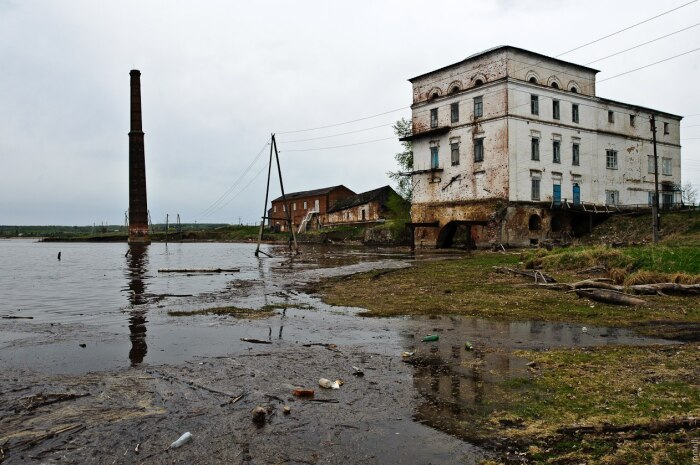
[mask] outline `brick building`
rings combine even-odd
[[[387,202],[390,197],[394,196],[398,199],[403,200],[398,195],[389,185],[383,187],[348,197],[339,201],[328,210],[327,217],[325,223],[329,225],[380,222],[385,220],[389,211],[387,206]]]
[[[286,209],[289,208],[292,223],[298,229],[303,222],[303,229],[313,229],[323,224],[329,208],[333,207],[336,203],[347,198],[356,195],[353,191],[342,185],[286,194],[286,205],[281,196],[273,200],[268,215],[269,219],[268,224],[272,229],[286,231]]]

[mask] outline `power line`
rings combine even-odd
[[[248,166],[244,170],[241,174],[223,194],[216,200],[200,213],[196,215],[197,218],[203,216],[207,217],[210,210],[215,209],[220,202],[221,202],[235,189],[242,179],[252,167],[258,160],[263,153],[265,148],[270,144],[266,142],[261,149]]]
[[[621,54],[649,44],[668,37],[698,26],[700,25],[700,22],[691,26],[673,32],[657,38],[637,45],[629,48],[607,56],[584,64],[587,66]]]
[[[408,106],[404,106],[399,108],[398,108],[377,114],[348,121],[310,128],[295,130],[280,132],[275,133],[278,135],[313,131],[316,130],[339,126],[352,123],[374,118],[380,116],[411,108]]]
[[[638,26],[646,23],[665,15],[685,7],[693,3],[697,2],[697,0],[693,0],[689,2],[664,12],[640,22],[627,27],[592,41],[559,54],[554,56],[557,58],[585,47],[598,42],[631,29]]]
[[[700,46],[699,48],[694,49],[665,59],[649,64],[643,66],[626,72],[622,73],[597,81],[599,83],[606,81],[628,74],[662,63],[671,60],[688,54],[696,51],[700,50]]]
[[[385,138],[372,140],[349,144],[341,145],[326,147],[315,148],[295,149],[280,151],[280,153],[293,152],[302,152],[311,151],[326,150],[347,147],[368,144],[392,139],[396,140],[397,139],[396,135],[391,137]]]
[[[236,194],[214,211],[210,212],[205,218],[210,216],[219,211],[231,203],[235,199],[251,185],[265,170],[269,166],[265,165],[250,179],[250,180],[247,184],[240,189]]]
[[[363,129],[341,133],[325,136],[305,139],[301,139],[284,141],[280,141],[279,143],[293,143],[311,141],[325,139],[344,135],[357,133],[367,131],[374,129],[381,128],[389,126],[393,126],[393,122],[388,124],[384,124]]]

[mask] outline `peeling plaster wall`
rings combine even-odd
[[[327,214],[326,221],[327,224],[349,223],[376,222],[386,218],[382,210],[380,202],[376,201],[373,201],[368,203],[351,207],[345,209],[332,212]],[[365,215],[364,220],[362,214],[363,210]]]

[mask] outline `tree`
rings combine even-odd
[[[682,187],[682,200],[685,205],[695,205],[697,201],[698,193],[698,189],[691,182],[687,181]]]
[[[406,200],[411,201],[413,186],[412,188],[411,177],[405,174],[413,169],[413,153],[411,141],[400,141],[403,147],[403,151],[395,154],[395,159],[398,165],[399,170],[387,173],[389,177],[397,183],[397,187],[396,191]],[[400,138],[408,136],[412,134],[412,121],[402,118],[393,125],[394,133]]]

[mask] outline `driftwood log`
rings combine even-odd
[[[555,290],[571,291],[581,289],[601,289],[640,295],[661,295],[665,294],[678,295],[700,295],[700,284],[657,283],[655,284],[645,284],[626,286],[610,284],[609,280],[593,279],[589,279],[571,283],[548,283],[536,284],[536,287]]]
[[[624,305],[631,306],[642,305],[647,302],[643,300],[625,293],[613,290],[603,289],[588,289],[576,289],[576,294],[580,297],[588,298],[595,301],[617,305]]]
[[[616,425],[607,424],[596,426],[584,426],[586,425],[568,427],[564,427],[557,429],[557,433],[565,435],[596,434],[613,433],[621,433],[635,431],[647,431],[651,433],[672,432],[683,429],[688,430],[697,429],[700,425],[698,418],[692,417],[678,419],[674,418],[666,420],[640,424]]]

